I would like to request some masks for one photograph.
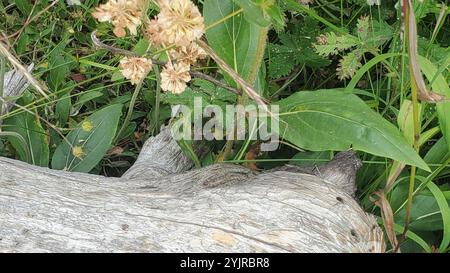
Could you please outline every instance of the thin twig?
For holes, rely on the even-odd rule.
[[[0,43],[0,54],[4,55],[8,60],[14,67],[14,68],[22,73],[27,79],[30,84],[40,93],[45,97],[48,98],[48,96],[44,91],[44,90],[48,90],[40,84],[31,74],[20,62],[20,61],[9,52],[5,45],[1,42]]]
[[[96,47],[110,51],[111,53],[131,57],[138,57],[141,56],[131,51],[126,50],[114,47],[106,44],[101,41],[96,35],[96,31],[91,32],[91,38],[93,43]],[[190,75],[195,78],[200,78],[208,81],[228,91],[238,95],[242,95],[242,91],[225,84],[206,74],[196,71],[190,71]],[[166,65],[166,62],[159,61],[154,59],[150,59],[154,65]]]
[[[194,71],[190,71],[190,75],[193,77],[203,79],[208,81],[214,84],[219,87],[223,88],[237,95],[242,95],[242,91],[227,85],[206,74],[204,74],[200,72]]]
[[[262,106],[265,111],[270,113],[270,112],[265,99],[259,95],[249,83],[248,83],[232,68],[214,52],[214,50],[209,47],[208,44],[201,40],[198,40],[197,43],[220,67],[223,70],[233,78],[241,87],[246,94],[255,101],[261,106]]]

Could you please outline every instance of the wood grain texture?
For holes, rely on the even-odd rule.
[[[0,251],[5,252],[329,252],[379,252],[384,250],[383,235],[374,218],[363,211],[346,189],[313,175],[281,170],[273,172],[256,174],[241,166],[221,164],[188,171],[193,165],[181,152],[166,129],[161,134],[149,140],[135,166],[122,178],[109,178],[93,175],[51,170],[0,157]]]
[[[193,163],[180,149],[171,136],[169,128],[164,128],[160,134],[148,140],[144,146],[136,163],[120,178],[110,178],[94,175],[61,171],[38,167],[14,160],[0,157],[0,252],[383,252],[385,247],[382,233],[373,216],[365,213],[354,199],[355,188],[354,179],[360,162],[352,152],[341,153],[330,163],[308,171],[291,165],[264,173],[255,173],[241,166],[222,164],[191,170]],[[8,74],[7,81],[16,83],[6,89],[6,96],[22,92],[26,84],[21,77]],[[7,105],[3,110],[8,111],[12,105]]]

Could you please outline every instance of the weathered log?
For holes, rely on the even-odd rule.
[[[161,134],[147,142],[136,164],[121,178],[110,178],[88,174],[72,173],[33,166],[7,158],[0,158],[0,252],[7,252],[335,252],[378,252],[384,250],[383,235],[373,216],[364,212],[348,192],[348,185],[334,184],[332,175],[326,180],[313,175],[281,170],[257,174],[241,166],[221,164],[199,169],[186,171],[192,167],[192,162],[184,155],[170,136],[169,130],[163,130]]]
[[[372,215],[366,214],[352,197],[355,192],[355,174],[360,162],[353,153],[340,153],[331,163],[312,169],[287,166],[265,173],[255,173],[241,166],[220,164],[192,171],[193,163],[180,149],[170,134],[170,130],[165,129],[159,135],[148,140],[144,146],[135,164],[120,178],[110,178],[94,175],[53,170],[35,166],[14,160],[0,157],[0,252],[379,252],[384,251],[383,234]],[[3,114],[10,109],[16,96],[22,93],[26,84],[22,75],[12,72],[6,76],[5,97],[14,96],[3,109]]]

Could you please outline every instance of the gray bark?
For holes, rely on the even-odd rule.
[[[157,136],[148,140],[132,168],[122,178],[109,178],[90,174],[72,173],[34,166],[14,160],[0,157],[0,252],[380,252],[384,251],[383,234],[372,215],[365,213],[354,199],[354,175],[360,163],[353,153],[343,153],[329,163],[307,173],[300,169],[288,166],[267,173],[255,173],[241,166],[222,164],[191,170],[193,163],[182,152],[170,135],[170,131],[166,128]]]
[[[147,142],[136,164],[121,178],[110,178],[94,175],[52,170],[5,158],[0,158],[0,251],[5,252],[219,252],[376,252],[384,250],[383,235],[373,216],[364,212],[342,185],[333,184],[333,178],[323,179],[313,175],[281,170],[273,172],[256,174],[245,168],[235,165],[220,164],[186,172],[192,165],[170,137],[169,130],[164,130],[161,134]]]

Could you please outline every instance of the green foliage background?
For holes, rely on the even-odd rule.
[[[211,47],[267,100],[280,106],[282,124],[280,131],[284,142],[277,151],[258,154],[256,159],[248,159],[247,154],[257,143],[249,140],[232,142],[228,151],[226,141],[211,141],[211,151],[203,158],[195,158],[198,164],[204,166],[220,161],[238,164],[255,163],[258,168],[267,169],[286,163],[317,166],[332,159],[336,152],[353,148],[364,163],[357,176],[358,198],[366,211],[381,216],[379,209],[370,199],[374,192],[384,187],[390,175],[402,164],[406,164],[386,195],[394,212],[395,231],[401,233],[405,224],[408,183],[412,175],[414,186],[410,230],[400,249],[405,252],[449,252],[450,232],[450,102],[420,103],[420,150],[418,154],[412,147],[414,122],[411,111],[411,86],[407,50],[401,31],[400,12],[397,1],[381,1],[381,5],[369,6],[366,1],[337,1],[317,0],[306,6],[295,0],[200,0],[195,2],[202,11],[207,26],[234,12],[239,13],[206,32],[206,38]],[[120,58],[104,50],[94,49],[89,37],[95,28],[106,43],[142,54],[146,53],[149,44],[142,36],[119,38],[113,37],[109,23],[97,23],[90,14],[100,0],[84,0],[81,5],[70,6],[63,0],[47,11],[43,11],[52,1],[0,0],[0,31],[2,39],[22,62],[35,64],[34,75],[47,85],[51,91],[50,99],[43,98],[30,87],[17,103],[31,111],[33,115],[19,107],[2,116],[0,155],[19,159],[36,165],[119,177],[135,160],[145,140],[158,133],[160,125],[169,123],[172,104],[192,105],[193,97],[200,96],[210,103],[222,106],[243,102],[237,96],[204,80],[194,79],[182,95],[160,93],[157,74],[153,72],[146,77],[141,90],[135,91],[116,69]],[[422,71],[430,89],[450,97],[450,9],[445,9],[439,0],[412,1],[417,20],[419,60]],[[236,86],[234,80],[210,60],[202,64],[201,71],[229,85]],[[181,147],[193,157],[191,143],[180,143]],[[73,155],[73,147],[80,147],[82,152],[79,157]],[[411,174],[411,165],[419,168],[416,175]],[[158,13],[154,6],[150,6],[149,15]],[[27,18],[33,18],[34,22],[24,25]],[[125,123],[127,112],[132,114]]]

